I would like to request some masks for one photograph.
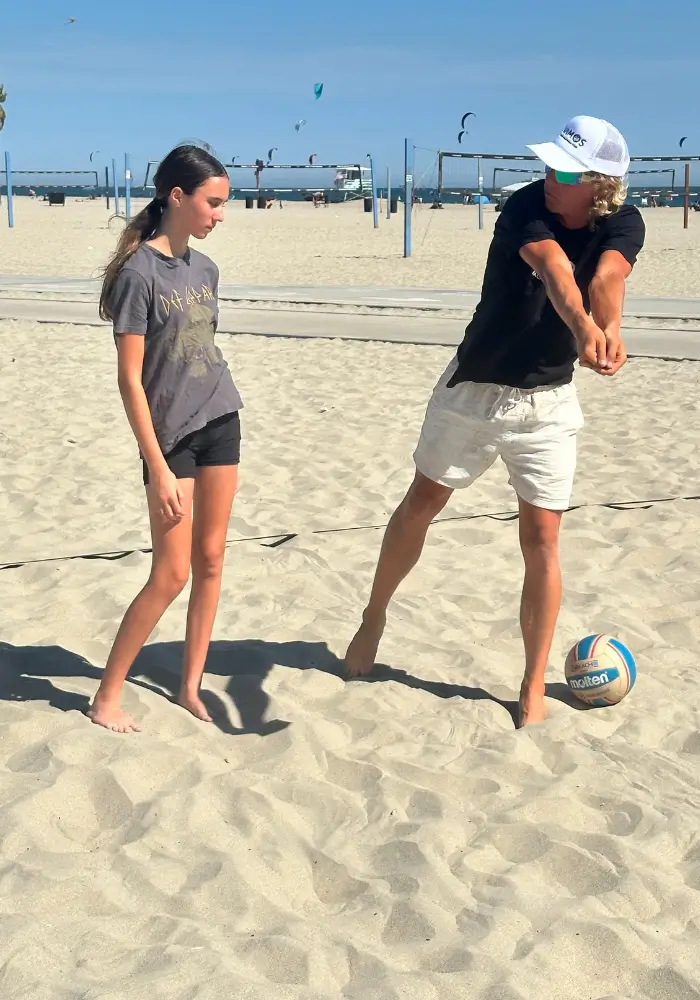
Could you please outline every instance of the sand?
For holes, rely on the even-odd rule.
[[[403,216],[382,221],[377,232],[359,202],[316,209],[305,203],[287,203],[283,209],[246,211],[241,200],[228,205],[225,222],[206,240],[206,251],[218,262],[223,282],[272,285],[369,285],[413,287],[479,289],[496,214],[492,207],[485,208],[485,229],[479,232],[476,207],[449,206],[439,213],[422,204],[415,208],[412,259],[403,259]],[[113,248],[120,221],[107,222],[110,217],[103,202],[81,202],[70,199],[64,209],[26,198],[15,198],[16,229],[8,231],[4,205],[0,211],[4,273],[31,275],[65,275],[84,277],[96,274]],[[647,246],[629,282],[628,291],[631,295],[700,296],[700,213],[691,212],[689,230],[683,230],[682,208],[644,209],[648,229]],[[134,211],[144,203],[134,202]]]
[[[241,491],[234,507],[221,604],[203,688],[217,724],[201,724],[171,703],[182,651],[186,594],[167,613],[135,667],[124,701],[145,732],[122,738],[91,725],[84,715],[124,608],[148,574],[148,538],[136,451],[116,390],[114,346],[108,329],[0,322],[0,398],[12,401],[0,430],[0,508],[3,563],[22,563],[0,571],[0,837],[0,994],[8,1000],[536,1000],[690,1000],[700,995],[700,843],[697,793],[700,735],[695,659],[700,630],[700,500],[699,482],[697,364],[634,359],[613,381],[580,371],[576,379],[587,418],[574,503],[582,506],[566,515],[562,552],[566,595],[551,657],[548,724],[516,733],[512,720],[523,661],[516,615],[521,574],[514,500],[501,465],[448,507],[393,608],[374,680],[344,683],[339,662],[367,593],[384,523],[410,479],[410,456],[430,388],[452,354],[445,348],[243,337],[219,338],[246,401]],[[563,682],[563,658],[576,637],[610,629],[634,649],[641,674],[632,695],[615,709],[586,711],[571,702]],[[28,259],[13,261],[18,271],[40,273]],[[68,557],[127,550],[120,558]],[[56,256],[49,266],[85,265]]]

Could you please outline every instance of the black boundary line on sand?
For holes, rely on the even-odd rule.
[[[136,553],[147,554],[152,552],[152,547],[137,547],[130,549],[56,556],[0,563],[0,571],[20,568],[24,566],[78,560],[97,560],[116,561]],[[638,510],[646,510],[662,504],[680,501],[700,501],[700,495],[683,495],[650,499],[600,503],[587,503],[575,505],[569,508],[567,512],[591,508],[605,509],[622,512]],[[256,536],[245,536],[226,540],[226,546],[249,542],[259,542],[263,547],[276,548],[298,537],[302,532],[295,531],[284,533]],[[489,519],[503,522],[516,521],[519,517],[518,511],[495,512],[448,516],[434,520],[432,524],[440,524],[481,519]],[[334,528],[314,529],[308,533],[316,536],[357,531],[375,531],[387,527],[386,523],[368,525],[353,525]]]

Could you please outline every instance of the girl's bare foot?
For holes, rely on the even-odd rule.
[[[94,724],[101,726],[114,732],[123,734],[141,731],[130,717],[120,709],[119,703],[101,699],[98,694],[86,714]]]
[[[365,613],[362,624],[348,647],[344,660],[347,674],[352,677],[365,676],[369,674],[373,668],[377,654],[378,649],[386,623],[386,614],[370,617]]]
[[[212,722],[213,720],[209,714],[201,698],[197,695],[190,695],[185,692],[181,692],[178,699],[178,704],[187,710],[197,719],[204,722]]]

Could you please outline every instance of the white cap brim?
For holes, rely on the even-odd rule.
[[[591,169],[580,162],[554,142],[549,142],[540,144],[526,146],[549,167],[554,170],[572,173],[584,173]]]

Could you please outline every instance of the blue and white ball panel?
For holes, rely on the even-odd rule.
[[[614,650],[618,653],[623,664],[627,672],[628,680],[628,691],[632,689],[636,681],[637,672],[634,658],[629,649],[620,641],[612,637],[608,638],[608,645],[609,649]]]
[[[624,644],[610,635],[602,634],[594,634],[586,637],[575,644],[568,654],[565,666],[567,681],[572,692],[575,696],[586,703],[596,707],[601,707],[616,704],[624,698],[634,685],[636,678],[636,665],[633,656]]]
[[[574,647],[575,655],[575,659],[579,661],[587,660],[591,658],[594,645],[601,639],[606,637],[596,634],[590,635],[578,642]]]

